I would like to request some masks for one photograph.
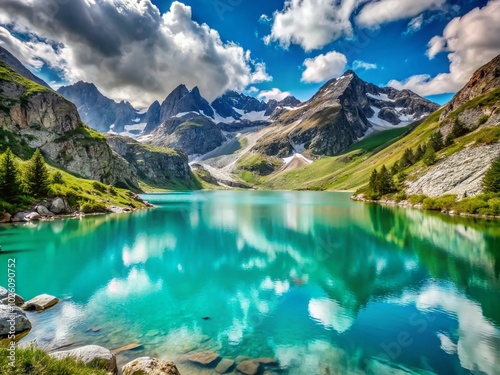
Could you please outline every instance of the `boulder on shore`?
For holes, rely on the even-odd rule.
[[[37,207],[36,205],[36,211],[39,215],[44,216],[52,217],[55,216],[53,212],[49,211],[50,210],[46,207],[42,205],[38,205]]]
[[[59,197],[53,199],[50,206],[50,211],[56,214],[69,213],[70,209],[68,203],[63,198]]]
[[[9,223],[11,220],[12,216],[8,213],[2,213],[4,214],[0,214],[0,223]]]
[[[161,360],[156,358],[148,357],[140,357],[128,363],[122,367],[122,374],[125,375],[181,375],[174,363],[170,361],[166,360]]]
[[[0,304],[7,305],[13,304],[14,305],[20,307],[24,304],[25,300],[20,296],[14,292],[13,297],[10,302],[8,296],[4,297],[5,298],[0,298]]]
[[[107,349],[103,347],[95,345],[88,345],[76,349],[50,353],[50,356],[56,359],[61,360],[67,358],[71,358],[82,362],[86,365],[91,367],[102,368],[113,374],[117,374],[118,370],[116,362],[116,357]]]
[[[16,337],[16,341],[23,337],[27,333],[28,333],[32,326],[24,311],[19,308],[15,306],[0,305],[0,339],[8,338],[9,334],[15,333]],[[11,325],[12,319],[11,320],[12,315],[14,318],[14,326]],[[11,327],[14,327],[14,332],[11,331]]]
[[[31,311],[29,310],[43,311],[53,306],[59,302],[59,299],[53,296],[47,294],[43,294],[33,298],[26,302],[22,305],[22,309]]]

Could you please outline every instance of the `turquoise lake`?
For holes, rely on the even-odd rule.
[[[112,349],[133,343],[142,344],[140,349],[117,354],[119,364],[146,355],[174,360],[182,374],[215,374],[214,369],[198,367],[186,361],[186,353],[200,349],[214,350],[227,359],[238,356],[273,357],[280,362],[280,374],[443,374],[500,374],[500,222],[450,217],[416,210],[351,202],[346,193],[223,191],[219,192],[186,192],[158,195],[145,195],[144,199],[160,207],[130,214],[91,216],[83,218],[13,226],[0,226],[1,261],[0,286],[7,283],[7,258],[15,258],[17,264],[16,291],[26,299],[47,292],[63,300],[53,308],[43,313],[28,313],[34,328],[22,341],[36,340],[39,345],[50,350],[71,343],[74,347],[92,343]]]

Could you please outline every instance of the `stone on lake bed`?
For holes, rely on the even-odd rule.
[[[215,369],[216,372],[222,374],[226,372],[234,365],[235,361],[230,359],[224,358],[223,358],[217,365]]]
[[[277,366],[278,364],[277,360],[273,358],[255,358],[253,360],[265,366]]]
[[[88,345],[76,349],[50,353],[50,356],[56,359],[61,360],[65,358],[71,358],[82,362],[88,366],[92,367],[105,368],[109,372],[113,374],[117,374],[118,370],[115,356],[108,349],[95,345]]]
[[[235,362],[238,364],[242,362],[247,360],[251,360],[253,358],[249,356],[238,356],[235,358]]]
[[[134,350],[137,349],[142,348],[142,344],[132,343],[113,350],[111,352],[116,355],[124,351]]]
[[[156,358],[148,357],[142,357],[134,360],[128,363],[122,367],[122,374],[125,375],[180,375],[180,373],[173,362],[166,360],[161,360]]]
[[[236,366],[236,370],[245,375],[256,375],[258,372],[260,368],[260,363],[257,362],[253,360],[247,360],[240,363]]]
[[[203,365],[208,365],[212,363],[219,358],[219,354],[209,351],[200,351],[189,354],[187,358],[189,361]]]
[[[53,296],[47,294],[43,294],[33,298],[26,302],[22,305],[22,309],[30,311],[35,310],[39,312],[43,311],[53,306],[59,302],[59,299]]]

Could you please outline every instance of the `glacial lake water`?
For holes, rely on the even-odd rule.
[[[500,374],[500,222],[456,218],[409,209],[350,202],[349,194],[308,192],[184,192],[160,195],[148,195],[144,198],[161,207],[131,214],[94,216],[84,218],[13,226],[0,226],[0,263],[0,285],[6,285],[7,258],[16,258],[18,293],[27,299],[46,292],[61,298],[62,302],[46,312],[28,314],[35,328],[22,341],[36,340],[39,346],[50,349],[65,345],[97,344],[112,349],[133,343],[142,344],[139,349],[117,354],[119,364],[146,355],[175,360],[182,374],[215,374],[213,368],[196,367],[185,360],[190,351],[203,349],[215,351],[227,359],[242,356],[275,358],[280,362],[279,374],[443,374]]]

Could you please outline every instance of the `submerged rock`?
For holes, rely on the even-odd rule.
[[[236,370],[245,375],[253,375],[257,374],[260,368],[260,363],[257,362],[253,360],[247,360],[240,363],[236,366]]]
[[[265,366],[277,366],[278,364],[277,360],[273,358],[256,358],[253,360]]]
[[[187,359],[192,362],[197,363],[203,365],[208,365],[210,364],[219,358],[219,354],[209,351],[198,351],[200,352],[195,352],[188,355]]]
[[[122,367],[122,374],[125,375],[181,375],[174,363],[170,361],[166,360],[161,360],[156,358],[148,357],[142,357],[134,360],[128,363]]]
[[[42,311],[47,309],[53,306],[59,302],[59,299],[53,296],[47,294],[43,294],[33,298],[26,302],[22,305],[22,309],[27,310],[31,310]]]
[[[24,312],[19,308],[14,306],[0,305],[0,339],[8,338],[9,334],[16,334],[16,341],[18,340],[27,333],[28,333],[32,326],[31,323]],[[13,325],[11,325],[11,321],[15,321]],[[11,318],[15,318],[12,320]]]
[[[93,367],[103,368],[113,374],[117,374],[118,372],[115,356],[107,349],[103,347],[95,345],[88,345],[76,349],[51,353],[50,356],[56,359],[61,360],[67,358],[71,358],[82,362],[86,365]]]
[[[142,348],[142,344],[132,343],[113,350],[111,352],[116,355],[117,354],[124,351],[134,350],[137,349]]]
[[[230,359],[224,358],[217,364],[217,365],[215,369],[216,372],[221,374],[225,373],[234,365],[235,361]]]

